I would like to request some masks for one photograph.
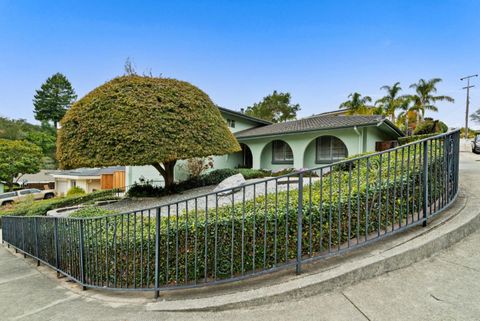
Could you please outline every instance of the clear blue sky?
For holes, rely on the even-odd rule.
[[[445,81],[439,85],[440,93],[450,95],[457,101],[453,104],[441,104],[439,116],[451,126],[462,126],[464,117],[465,95],[459,77],[480,72],[480,1],[215,1],[42,1],[0,0],[0,114],[12,118],[25,118],[33,122],[32,99],[34,92],[49,75],[60,71],[69,78],[80,97],[104,82],[123,73],[125,58],[132,57],[139,72],[147,71],[188,81],[205,90],[216,104],[237,110],[250,105],[275,90],[290,92],[302,108],[300,117],[335,109],[355,90],[378,99],[380,86],[400,81],[406,94],[410,84],[421,78],[441,77]],[[480,109],[480,79],[475,79],[477,86],[472,92],[472,109]]]

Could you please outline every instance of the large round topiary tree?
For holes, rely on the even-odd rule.
[[[177,160],[225,154],[239,151],[240,147],[234,136],[229,130],[219,111],[205,92],[186,82],[173,79],[148,77],[130,75],[116,78],[98,87],[74,104],[62,119],[57,141],[57,155],[61,168],[94,167],[121,165],[153,165],[165,179],[165,184],[168,189],[173,183],[174,166]]]

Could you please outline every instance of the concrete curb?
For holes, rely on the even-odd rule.
[[[410,230],[395,240],[386,239],[367,246],[369,252],[361,258],[356,257],[348,259],[339,258],[342,262],[320,272],[295,276],[285,282],[249,290],[208,297],[179,300],[167,300],[148,303],[145,308],[149,311],[216,311],[281,302],[301,297],[307,297],[331,290],[335,288],[347,286],[398,269],[403,268],[428,257],[452,245],[471,233],[480,228],[480,200],[465,193],[462,189],[458,199],[443,213],[434,218],[427,228],[419,228],[414,231]]]

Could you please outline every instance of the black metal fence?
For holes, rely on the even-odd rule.
[[[3,217],[3,241],[86,287],[128,290],[151,290],[158,295],[159,291],[230,281],[293,266],[299,274],[302,264],[352,249],[419,224],[426,225],[428,219],[445,209],[458,195],[459,131],[454,131],[382,152],[361,156],[283,176],[259,180],[231,189],[215,192],[157,207],[122,214],[91,218],[21,217]]]

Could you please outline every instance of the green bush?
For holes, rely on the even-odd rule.
[[[77,195],[62,197],[57,197],[49,199],[35,201],[30,198],[14,204],[9,208],[0,210],[0,216],[10,215],[13,216],[44,216],[49,210],[66,207],[83,204],[101,198],[108,196],[114,196],[114,190],[106,190],[104,191],[99,191],[81,195]]]
[[[239,168],[238,171],[240,173],[244,176],[245,179],[249,179],[262,178],[267,177],[271,175],[271,172],[269,171],[255,169],[243,168]]]
[[[210,185],[214,185],[218,184],[225,179],[231,176],[238,174],[238,170],[234,169],[224,168],[226,169],[217,169],[209,172],[200,176],[200,180],[202,185],[205,186]]]
[[[158,197],[163,196],[167,194],[167,191],[162,187],[158,186],[154,186],[149,183],[135,183],[128,189],[127,194],[127,196],[132,197]]]
[[[66,194],[67,198],[68,196],[81,195],[85,194],[85,190],[80,187],[76,186],[72,186],[67,192],[67,196]]]
[[[437,133],[434,133],[432,134],[417,135],[402,137],[398,138],[398,141],[400,145],[403,145],[416,141],[431,137],[438,135]]]
[[[444,133],[448,131],[448,127],[446,124],[439,120],[434,120],[430,118],[427,118],[415,128],[413,134],[416,135],[435,134]]]
[[[78,218],[84,218],[97,217],[110,215],[117,214],[118,212],[114,210],[109,210],[94,206],[88,206],[80,209],[71,214],[69,217]]]

